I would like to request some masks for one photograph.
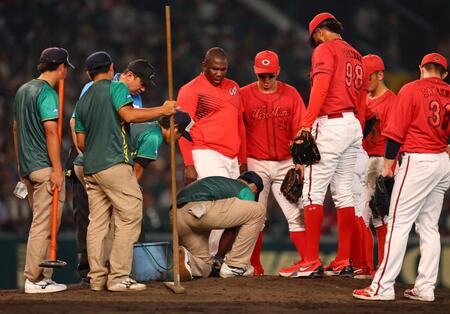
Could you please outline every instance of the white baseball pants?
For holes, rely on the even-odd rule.
[[[288,201],[281,192],[280,188],[286,174],[289,169],[295,167],[291,159],[281,161],[259,160],[252,158],[247,158],[248,171],[255,171],[262,179],[264,184],[264,188],[259,197],[259,202],[267,209],[267,202],[270,190],[271,188],[275,198],[287,220],[290,232],[303,231],[304,229],[303,222],[301,221],[300,208],[302,208],[301,199],[299,200],[298,204],[293,204]]]
[[[360,123],[356,118],[353,113],[343,113],[341,118],[336,118],[330,119],[326,116],[317,117],[312,129],[312,134],[316,140],[319,151],[321,155],[321,159],[319,163],[305,167],[305,179],[303,189],[303,202],[304,206],[314,204],[322,206],[328,186],[330,185],[331,192],[336,208],[354,207],[353,194],[353,177],[356,161],[356,154],[361,149],[362,141],[362,132]]]
[[[420,259],[415,287],[423,296],[433,296],[438,273],[441,246],[438,228],[438,222],[442,207],[444,195],[450,184],[450,163],[448,154],[444,152],[439,154],[421,154],[413,153],[405,155],[396,177],[391,199],[388,227],[384,252],[384,259],[374,277],[371,287],[376,294],[392,295],[394,291],[394,282],[401,270],[410,231],[414,222],[420,237]]]

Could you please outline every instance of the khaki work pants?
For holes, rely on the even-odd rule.
[[[33,217],[28,238],[25,267],[24,274],[25,278],[33,282],[37,282],[45,278],[51,278],[53,273],[51,268],[43,268],[38,266],[43,260],[48,259],[50,245],[53,197],[50,180],[51,168],[47,167],[33,172],[24,179],[27,187],[29,203],[32,209]],[[62,211],[65,199],[65,185],[63,182],[62,189],[59,193],[58,216],[58,230],[61,220]]]
[[[210,235],[211,230],[236,227],[240,227],[234,243],[230,251],[225,258],[225,263],[230,266],[243,268],[247,266],[259,233],[264,222],[266,211],[264,206],[258,202],[241,200],[237,198],[229,198],[215,201],[208,201],[190,202],[178,210],[178,215],[177,219],[180,244],[186,248],[190,255],[190,264],[193,276],[200,277],[206,277],[210,275],[212,261],[209,252],[208,240]]]
[[[103,289],[106,285],[109,287],[127,278],[131,272],[133,253],[133,245],[138,239],[141,231],[142,209],[142,193],[131,165],[121,163],[94,174],[84,176],[89,202],[89,224],[87,234],[87,247],[90,270],[89,274],[91,287],[95,289]],[[107,268],[104,262],[107,258],[105,254],[105,240],[110,229],[109,225],[113,214],[115,229],[111,252],[109,257],[110,269]]]

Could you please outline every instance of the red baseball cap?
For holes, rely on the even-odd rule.
[[[259,52],[255,57],[254,64],[254,70],[255,74],[268,73],[276,73],[278,72],[280,68],[278,55],[274,52],[272,51],[267,50]]]
[[[320,24],[326,20],[331,19],[337,20],[331,13],[327,12],[323,12],[318,14],[310,21],[309,26],[309,33],[310,37],[311,37],[314,31]]]
[[[369,55],[364,56],[362,60],[368,71],[369,76],[370,75],[375,72],[382,71],[385,69],[383,59],[377,55],[371,54],[367,54]]]
[[[443,66],[446,71],[447,69],[448,65],[447,61],[445,57],[438,53],[432,53],[425,55],[422,60],[420,65],[422,68],[425,64],[430,63],[435,63],[440,65]]]

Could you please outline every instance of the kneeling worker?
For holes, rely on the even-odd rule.
[[[224,278],[239,276],[253,276],[253,268],[250,264],[250,257],[265,218],[265,207],[254,200],[263,189],[263,181],[253,170],[244,173],[237,179],[216,176],[203,178],[187,186],[180,191],[177,196],[178,218],[178,230],[180,241],[180,275],[182,281],[191,279],[195,277],[208,277],[212,269],[212,258],[209,253],[208,244],[209,235],[212,230],[239,227],[238,233],[230,251],[226,256],[220,270],[220,276]]]

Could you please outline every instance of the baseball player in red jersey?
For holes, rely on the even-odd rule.
[[[237,83],[225,77],[228,66],[228,60],[225,51],[217,46],[208,50],[202,63],[202,73],[181,88],[177,98],[177,104],[192,117],[195,123],[190,132],[193,142],[182,139],[179,143],[185,166],[185,183],[188,184],[198,179],[211,176],[221,176],[236,179],[239,175],[238,154],[241,160],[245,159],[245,130],[242,117],[243,110],[239,87]],[[211,254],[215,255],[220,237],[222,232],[211,232],[210,245]]]
[[[280,70],[278,55],[274,52],[265,50],[260,52],[255,56],[254,69],[257,81],[246,86],[241,89],[244,108],[244,122],[246,129],[247,151],[247,161],[248,169],[256,172],[263,179],[264,188],[259,197],[259,201],[267,208],[267,199],[271,189],[288,222],[290,237],[301,257],[303,257],[305,244],[304,227],[300,217],[300,210],[301,204],[292,204],[282,195],[280,188],[287,171],[294,166],[289,149],[290,142],[297,133],[306,110],[301,96],[295,88],[277,80]],[[262,233],[261,231],[251,259],[251,263],[255,270],[253,275],[264,275],[264,270],[260,262],[260,256],[262,244]],[[288,267],[280,269],[280,275],[288,277],[299,267]],[[302,165],[296,166],[303,171]]]
[[[440,254],[440,238],[438,228],[438,222],[442,207],[444,195],[450,184],[450,163],[447,151],[447,140],[450,133],[449,121],[450,117],[450,86],[442,80],[447,76],[447,60],[437,52],[425,56],[420,63],[420,79],[405,85],[398,94],[398,102],[391,110],[387,125],[382,133],[387,139],[383,172],[382,176],[393,176],[391,167],[398,150],[403,154],[403,161],[397,172],[392,193],[388,221],[388,228],[383,261],[378,269],[370,286],[364,289],[353,290],[354,298],[366,300],[395,300],[394,283],[401,269],[411,227],[415,222],[420,239],[420,251],[421,255],[418,268],[418,275],[413,289],[405,290],[404,297],[422,301],[434,301],[434,290],[438,274]]]
[[[359,164],[365,168],[355,170],[361,173],[362,183],[354,186],[355,189],[361,188],[361,202],[355,206],[357,213],[357,224],[355,224],[352,241],[352,252],[353,250],[353,244],[362,244],[361,256],[358,263],[358,258],[352,256],[352,260],[354,269],[354,277],[360,279],[366,279],[370,277],[373,266],[373,238],[370,226],[370,220],[375,227],[378,239],[378,266],[381,262],[384,254],[384,246],[387,229],[387,216],[381,218],[371,211],[369,203],[374,193],[376,178],[382,173],[383,167],[383,157],[387,139],[381,134],[386,125],[389,110],[394,106],[397,100],[397,96],[390,90],[386,86],[384,82],[384,61],[377,55],[370,54],[363,57],[363,62],[366,66],[369,77],[368,82],[368,94],[366,105],[366,129],[371,128],[369,132],[363,141],[363,146],[364,150],[358,156],[357,169]],[[358,203],[356,198],[354,203]]]
[[[355,114],[364,115],[365,92],[366,76],[361,54],[341,38],[341,34],[343,30],[342,25],[331,13],[320,13],[312,19],[309,25],[310,40],[314,50],[312,57],[312,68],[310,76],[312,81],[312,87],[308,109],[300,132],[310,132],[315,139],[322,158],[318,163],[305,167],[305,180],[303,190],[304,216],[306,233],[306,248],[304,258],[295,276],[302,277],[312,277],[323,276],[323,267],[319,257],[320,234],[323,215],[323,201],[329,184],[337,211],[338,229],[338,252],[336,258],[325,269],[327,275],[352,275],[353,271],[349,260],[351,239],[355,214],[352,187],[357,152],[361,149],[362,131],[361,124]]]

